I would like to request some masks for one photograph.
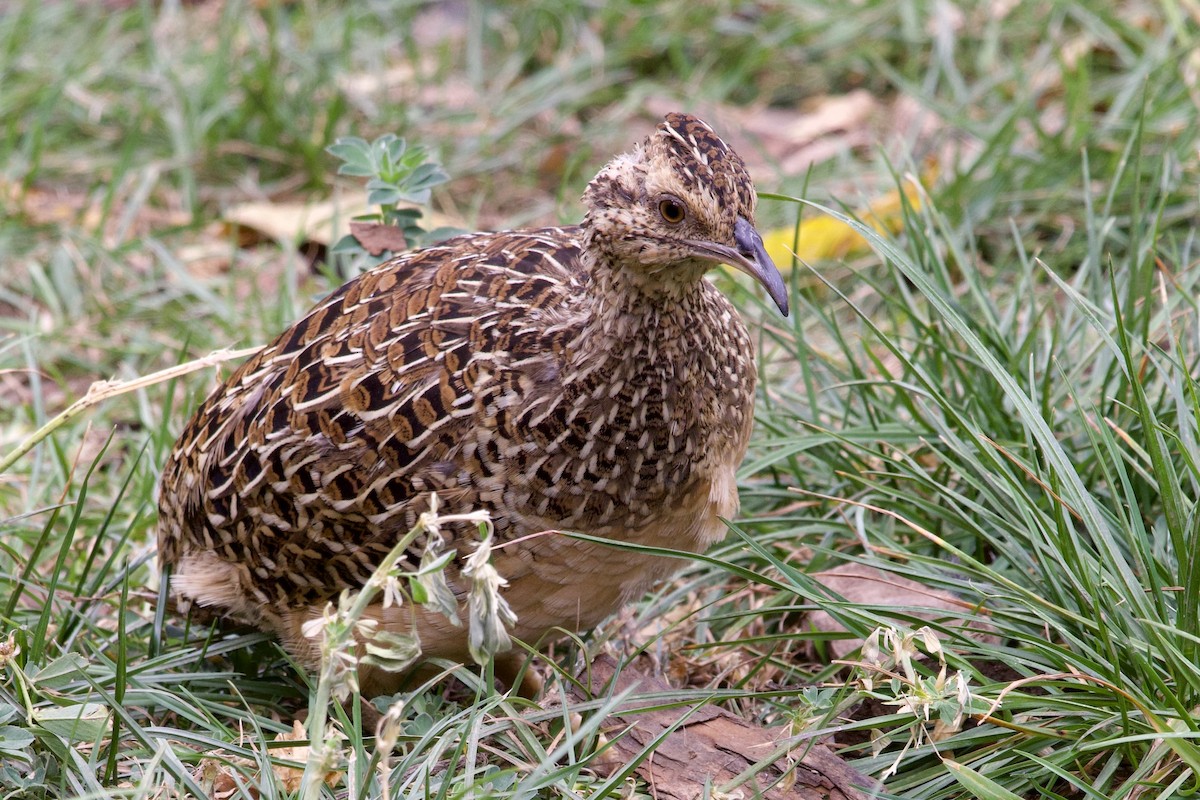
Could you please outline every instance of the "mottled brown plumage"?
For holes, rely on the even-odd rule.
[[[300,629],[345,588],[361,586],[379,560],[414,523],[435,490],[443,512],[490,511],[501,543],[492,562],[510,584],[503,594],[519,618],[513,635],[534,644],[552,629],[587,630],[676,568],[677,560],[649,558],[555,534],[513,540],[542,531],[581,531],[597,536],[698,553],[720,537],[738,505],[735,476],[750,433],[756,372],[751,338],[731,305],[702,275],[717,263],[728,263],[756,277],[786,314],[786,292],[753,227],[756,196],[742,160],[705,124],[689,115],[671,114],[640,147],[609,162],[584,193],[587,213],[580,227],[470,234],[392,259],[341,287],[242,366],[206,400],[183,432],[163,470],[158,548],[180,607],[195,605],[276,633],[301,662],[315,667],[316,649]],[[415,621],[425,655],[465,659],[466,633],[431,611],[379,606],[371,612],[387,628],[406,633]],[[363,676],[364,691],[389,691],[397,678],[375,671]],[[477,535],[465,526],[449,531],[464,554]],[[457,565],[450,566],[451,585],[462,592]]]

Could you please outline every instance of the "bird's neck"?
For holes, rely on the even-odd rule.
[[[741,321],[726,298],[703,277],[712,264],[696,261],[659,265],[622,262],[613,256],[605,240],[585,225],[581,250],[581,267],[588,287],[574,296],[576,300],[562,350],[564,374],[570,376],[562,387],[565,394],[591,394],[602,390],[596,381],[616,382],[617,376],[633,385],[663,386],[663,398],[674,392],[691,392],[699,384],[713,384],[707,373],[725,370],[725,365],[748,357],[753,373],[753,349]]]
[[[662,502],[677,502],[677,492],[689,491],[695,475],[710,475],[712,462],[740,461],[748,436],[755,383],[754,348],[746,329],[726,298],[703,278],[704,265],[678,264],[670,268],[690,270],[693,274],[673,274],[671,282],[646,280],[645,268],[584,263],[591,271],[587,288],[578,295],[586,308],[574,318],[570,339],[562,349],[557,382],[547,388],[564,412],[561,422],[564,430],[586,419],[592,440],[605,443],[607,457],[620,463],[615,468],[656,487],[666,479],[661,474],[648,477],[640,472],[643,452],[674,462]]]
[[[591,307],[588,311],[586,327],[601,340],[622,341],[633,339],[677,338],[704,317],[704,313],[711,300],[708,287],[703,277],[710,265],[699,263],[676,264],[665,266],[612,263],[589,263],[590,259],[584,259],[591,286],[587,294]]]

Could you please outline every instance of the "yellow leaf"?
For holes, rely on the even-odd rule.
[[[805,215],[801,220],[798,242],[794,226],[771,230],[763,237],[766,250],[776,264],[785,269],[792,263],[792,251],[804,262],[845,258],[869,250],[868,245],[863,236],[850,226],[828,215],[820,214],[814,216]],[[895,232],[901,227],[903,202],[899,190],[892,190],[863,208],[857,209],[855,215],[866,224],[880,232]],[[914,208],[920,206],[920,194],[918,186],[908,183],[903,194]],[[933,177],[927,173],[926,179]]]

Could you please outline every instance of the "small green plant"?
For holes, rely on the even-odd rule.
[[[379,207],[379,212],[356,216],[351,224],[352,232],[337,242],[330,253],[349,257],[356,261],[385,259],[404,250],[435,243],[459,232],[456,228],[444,227],[427,230],[422,224],[422,207],[429,203],[432,188],[448,181],[449,177],[437,163],[429,160],[424,147],[408,145],[405,139],[389,133],[368,142],[358,137],[340,137],[326,150],[342,161],[337,174],[367,178],[367,203]]]

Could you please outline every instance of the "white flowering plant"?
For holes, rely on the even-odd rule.
[[[476,524],[481,538],[474,552],[466,558],[461,574],[468,583],[469,651],[476,662],[483,666],[497,653],[508,649],[512,643],[506,628],[516,622],[516,616],[499,592],[506,583],[490,562],[494,529],[489,514],[483,510],[454,514],[439,514],[437,494],[430,494],[430,510],[421,514],[413,528],[394,545],[359,592],[343,592],[336,605],[328,603],[322,613],[302,626],[304,636],[320,642],[321,666],[309,708],[308,732],[312,742],[300,794],[308,800],[319,796],[324,776],[330,770],[341,736],[327,725],[329,700],[345,702],[358,694],[357,668],[362,663],[400,673],[416,664],[422,653],[416,628],[404,633],[381,629],[376,619],[363,618],[370,606],[378,600],[386,609],[416,602],[445,615],[453,624],[461,626],[458,598],[444,575],[456,552],[447,549],[442,530],[446,524]],[[426,540],[417,570],[407,569],[406,555],[423,534]]]

